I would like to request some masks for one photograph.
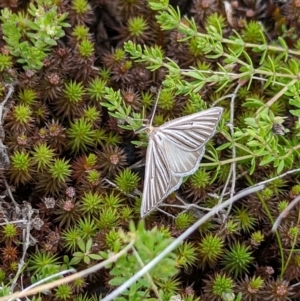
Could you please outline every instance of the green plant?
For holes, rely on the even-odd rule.
[[[40,230],[32,228],[30,235],[39,241],[25,253],[29,259],[36,250],[52,256],[65,254],[60,270],[73,267],[81,269],[103,259],[111,259],[130,244],[130,250],[115,263],[109,263],[100,278],[112,286],[120,286],[169,245],[173,237],[177,237],[206,211],[184,211],[174,220],[158,211],[146,218],[147,230],[142,226],[128,228],[129,220],[140,218],[141,196],[132,197],[142,190],[142,171],[138,163],[145,159],[147,135],[165,122],[215,106],[223,107],[223,115],[215,134],[203,151],[200,169],[183,181],[183,185],[165,201],[177,205],[176,196],[182,196],[185,201],[210,209],[250,186],[267,180],[268,187],[235,203],[226,211],[220,210],[143,278],[137,281],[116,300],[172,300],[178,298],[186,301],[205,300],[297,300],[295,283],[300,279],[298,204],[294,209],[287,208],[291,201],[300,195],[297,183],[300,152],[299,132],[300,100],[300,40],[296,38],[300,30],[298,1],[273,1],[269,7],[266,1],[242,1],[194,0],[182,17],[183,8],[176,9],[164,0],[119,0],[116,6],[100,1],[75,0],[71,1],[55,1],[57,15],[68,11],[73,30],[43,59],[43,68],[38,72],[21,70],[4,41],[0,56],[0,69],[2,73],[0,112],[3,116],[2,154],[9,156],[10,167],[0,171],[1,216],[19,223],[32,209],[25,210],[23,200],[31,202],[34,214],[33,227],[40,217],[45,223]],[[1,265],[7,277],[14,274],[22,276],[26,285],[31,271],[20,271],[20,244],[34,243],[33,238],[23,241],[27,230],[22,223],[18,233],[1,235],[1,253],[4,261]],[[18,184],[13,175],[19,154],[28,154],[28,181]],[[16,1],[5,1],[17,14],[23,41],[30,42],[26,35],[29,30],[22,22],[32,18],[23,5],[13,6]],[[89,298],[80,294],[84,283],[80,278],[77,288],[71,283],[72,296],[68,287],[57,290],[59,298],[84,300]],[[33,275],[35,282],[57,271],[59,265],[51,264]],[[286,213],[274,235],[268,235],[268,243],[262,243],[280,212]],[[46,209],[35,197],[40,193],[43,199],[55,197],[54,205]],[[16,94],[7,99],[8,80],[17,82]],[[89,275],[90,289],[97,282],[96,275]],[[271,265],[277,268],[278,280],[272,276]],[[36,1],[46,8],[50,0]],[[168,213],[177,214],[180,210],[169,207]],[[69,186],[71,175],[76,192]],[[91,255],[98,255],[100,249],[102,256],[94,260]],[[20,279],[13,278],[12,284],[20,284]],[[153,119],[148,127],[144,117]],[[200,278],[195,281],[196,272],[200,269]],[[105,22],[111,15],[116,22]],[[131,148],[131,139],[136,144],[139,148]],[[7,202],[12,193],[16,200]],[[153,104],[157,97],[159,101],[153,110]]]
[[[265,240],[265,237],[263,233],[260,232],[262,231],[257,231],[251,234],[251,241],[254,246],[256,246],[260,244]]]
[[[85,151],[95,145],[95,130],[93,130],[92,125],[90,122],[82,118],[75,120],[74,122],[70,124],[70,128],[67,130],[68,140],[68,144],[72,152],[76,153]]]
[[[190,176],[189,181],[191,186],[195,189],[205,189],[208,184],[209,184],[211,179],[210,178],[209,173],[204,170],[200,168],[194,173],[194,174]]]
[[[203,238],[202,239],[199,245],[199,250],[198,250],[200,257],[200,261],[202,269],[203,268],[208,265],[208,266],[213,267],[217,264],[223,253],[224,243],[224,241],[219,237],[217,235],[213,236],[212,234],[208,234]]]
[[[96,191],[95,193],[91,192],[85,192],[81,199],[81,204],[80,206],[83,213],[83,214],[87,214],[89,216],[98,216],[98,214],[102,204],[103,204],[103,196],[99,195]]]
[[[31,130],[33,125],[32,110],[30,106],[24,104],[21,104],[14,106],[13,110],[9,113],[8,118],[8,122],[6,123],[6,127],[9,127],[11,131],[12,131],[18,134],[26,133]]]
[[[105,92],[106,92],[105,96],[106,102],[101,102],[101,105],[107,108],[109,112],[110,115],[118,119],[124,120],[129,123],[124,125],[120,124],[119,126],[124,129],[131,130],[137,130],[142,127],[142,121],[144,118],[144,116],[138,113],[132,113],[131,108],[131,106],[125,104],[125,103],[121,96],[120,91],[115,91],[111,88],[106,87]]]
[[[118,174],[115,180],[117,186],[120,190],[126,194],[129,193],[133,192],[137,187],[139,182],[139,178],[137,174],[133,172],[129,169],[125,169]]]
[[[61,276],[55,275],[57,276],[52,276],[59,272],[59,266],[50,264],[51,265],[45,265],[44,268],[41,269],[32,275],[30,278],[31,283],[34,284],[40,281],[45,281],[43,282],[48,283],[54,280],[57,280],[61,278]],[[51,277],[51,279],[46,280],[48,281],[43,280],[48,277]]]
[[[124,202],[123,198],[118,194],[112,193],[108,194],[106,194],[103,198],[102,206],[106,208],[113,209],[117,209],[123,206],[123,202]]]
[[[40,69],[43,65],[43,60],[52,47],[56,45],[56,41],[64,35],[63,27],[68,27],[69,25],[63,21],[67,18],[67,14],[58,14],[57,7],[52,0],[43,1],[39,0],[36,4],[30,3],[26,13],[21,13],[17,14],[13,13],[7,8],[3,9],[1,14],[2,28],[5,40],[13,56],[17,58],[18,63],[22,64],[24,69]]]
[[[192,224],[194,223],[196,219],[194,215],[192,213],[188,212],[181,212],[183,213],[179,213],[175,220],[175,224],[178,230],[183,230],[187,228]]]
[[[196,264],[197,258],[197,251],[196,247],[194,247],[192,243],[188,242],[184,242],[176,251],[177,255],[177,264],[181,267],[187,270],[190,267]]]
[[[72,282],[72,290],[76,292],[77,293],[82,292],[84,289],[88,284],[84,278],[81,277],[76,279]]]
[[[204,297],[205,296],[212,298],[214,299],[212,300],[221,300],[221,298],[223,294],[227,294],[228,292],[232,292],[235,286],[233,280],[225,274],[220,273],[216,273],[212,276],[209,276],[209,279],[205,279],[204,281],[205,285],[203,289],[204,293]]]
[[[74,227],[69,227],[68,229],[64,230],[62,234],[63,244],[64,248],[69,251],[73,253],[74,253],[77,248],[77,241],[79,237],[79,235],[78,228],[73,226]]]
[[[77,244],[80,251],[73,253],[73,257],[72,260],[73,264],[77,264],[82,261],[87,264],[90,264],[91,260],[97,260],[95,261],[102,259],[102,256],[99,254],[93,254],[92,251],[92,240],[91,238],[87,240],[86,244],[85,241],[80,238],[77,240]]]
[[[71,23],[74,24],[82,24],[87,23],[87,24],[91,23],[92,19],[92,13],[91,8],[87,0],[75,0],[70,7],[70,15]]]
[[[37,166],[37,170],[39,171],[44,170],[49,167],[49,165],[53,162],[54,156],[54,150],[44,143],[42,143],[35,146],[32,152],[32,159],[33,163]]]
[[[38,251],[31,255],[28,261],[28,268],[27,266],[28,271],[30,271],[34,274],[40,274],[44,272],[46,267],[47,269],[51,268],[52,270],[51,274],[55,274],[54,273],[59,271],[60,267],[60,265],[59,258],[55,256],[45,252],[40,252],[38,249]]]
[[[18,242],[18,236],[20,235],[20,231],[15,224],[11,223],[7,223],[1,227],[0,232],[1,241],[3,241],[7,244],[9,244],[12,242]]]
[[[68,255],[64,255],[63,258],[63,262],[61,266],[61,269],[62,271],[73,268],[74,263],[73,262],[72,260],[74,259],[72,257],[71,261]],[[77,242],[76,240],[76,244],[77,246]]]
[[[57,113],[58,114],[68,118],[69,119],[76,116],[77,117],[81,115],[82,109],[83,98],[85,94],[85,88],[82,82],[79,82],[71,81],[67,83],[66,83],[63,90],[63,96],[55,101],[55,106],[54,108]]]
[[[168,111],[172,111],[173,108],[174,110],[175,100],[175,96],[171,91],[163,90],[162,92],[161,90],[160,96],[158,100],[158,103],[160,107],[164,110]],[[159,122],[158,124],[160,124]]]
[[[240,226],[240,227],[245,233],[249,233],[250,231],[254,229],[255,225],[257,224],[257,220],[251,215],[247,209],[243,208],[237,208],[234,212],[234,216],[237,222],[239,222]]]
[[[90,216],[88,217],[84,217],[79,220],[77,224],[77,228],[79,236],[80,237],[85,240],[85,239],[89,239],[91,237],[95,235],[97,228],[95,223],[93,219],[92,220]]]
[[[101,179],[101,175],[99,171],[95,170],[90,170],[90,171],[86,173],[86,177],[83,180],[83,189],[84,187],[85,191],[89,191],[89,190],[93,191],[98,188],[97,187],[102,186]]]
[[[291,189],[291,194],[296,196],[300,194],[300,185],[298,184],[296,185],[294,185]]]
[[[198,199],[204,196],[209,188],[209,185],[211,181],[211,177],[209,172],[205,171],[204,169],[200,167],[196,172],[189,177],[187,183],[185,183],[187,190],[188,195],[193,197],[194,200]]]
[[[99,219],[97,222],[97,226],[100,230],[107,229],[109,229],[108,230],[118,226],[119,220],[119,215],[116,209],[112,208],[103,208],[99,213]]]
[[[233,290],[228,290],[227,292],[223,292],[221,298],[222,296],[222,300],[227,301],[241,301],[242,299],[242,295],[240,292],[237,296],[231,291]]]
[[[87,89],[87,93],[91,100],[93,104],[99,107],[99,104],[102,100],[105,94],[105,87],[107,86],[107,82],[104,80],[98,77],[89,82]]]
[[[101,112],[95,107],[97,106],[88,106],[83,112],[83,119],[89,122],[94,126],[92,127],[98,127],[98,126],[100,119]]]
[[[9,169],[9,172],[11,180],[15,185],[24,184],[30,181],[31,180],[34,173],[32,166],[32,160],[29,155],[29,154],[24,151],[18,152],[20,151],[16,151],[11,157],[11,165]]]
[[[30,88],[26,88],[18,93],[18,98],[21,104],[30,106],[33,105],[36,101],[38,97],[36,91]]]
[[[0,269],[0,283],[4,283],[4,282],[6,279],[5,271],[2,269]]]
[[[53,195],[57,194],[67,188],[67,184],[70,180],[71,171],[69,161],[64,159],[57,159],[55,158],[47,171],[39,174],[37,181],[36,188],[38,191],[42,191],[46,193],[49,193]]]
[[[10,294],[11,294],[11,290],[8,284],[6,285],[2,283],[1,282],[0,291],[0,295],[1,297],[6,296]]]
[[[133,40],[133,41],[138,43],[142,42],[143,43],[149,39],[149,35],[148,37],[149,31],[149,27],[146,20],[142,17],[139,16],[132,18],[131,17],[128,21],[127,29],[128,31],[128,39]]]
[[[73,161],[72,168],[72,178],[79,182],[83,179],[86,178],[87,174],[97,167],[97,156],[92,153],[88,153],[90,154],[85,154],[81,156],[76,157],[76,159],[74,163]]]
[[[125,222],[123,223],[128,224],[129,221],[133,219],[133,209],[132,209],[128,206],[123,206],[120,210],[120,218]]]
[[[251,251],[249,251],[249,246],[246,246],[237,242],[232,245],[229,250],[226,250],[223,256],[222,263],[224,266],[225,270],[226,270],[231,273],[236,277],[244,272],[248,272],[248,269],[254,258],[251,255]]]
[[[237,288],[240,293],[242,293],[243,299],[241,300],[249,301],[254,299],[257,298],[262,295],[264,287],[264,281],[260,276],[256,276],[249,278],[247,275],[246,277],[238,282],[238,284]]]
[[[107,136],[107,138],[105,142],[106,142],[106,145],[115,146],[118,144],[120,144],[120,137],[116,135],[112,132],[109,132]]]
[[[112,229],[106,234],[105,239],[105,243],[108,247],[108,248],[113,250],[116,244],[120,244],[121,240],[118,231],[114,230],[116,229]]]
[[[0,71],[2,72],[6,70],[7,70],[12,67],[13,63],[12,61],[12,57],[10,55],[6,54],[0,54]]]
[[[66,301],[70,299],[72,295],[72,290],[70,285],[67,284],[63,284],[59,286],[55,289],[55,299],[57,300],[61,300]]]
[[[136,237],[135,247],[135,252],[123,256],[114,264],[110,270],[110,274],[112,278],[109,283],[113,286],[118,286],[126,281],[135,273],[140,270],[142,264],[146,264],[157,255],[171,242],[172,238],[166,238],[163,232],[154,227],[151,231],[147,231],[144,227],[143,223],[139,223],[138,228],[134,228],[133,224],[130,225],[131,233],[135,233]],[[158,293],[166,297],[170,292],[173,293],[177,290],[178,281],[174,279],[179,270],[176,266],[176,255],[174,251],[162,259],[159,265],[156,265],[149,273],[155,284],[158,288]],[[143,297],[148,299],[150,296],[149,288],[153,287],[147,278],[143,279],[140,279],[127,290],[122,293],[124,297],[129,296],[134,299]],[[123,245],[118,244],[114,244],[114,251],[117,252]],[[101,252],[104,258],[108,257],[110,253]],[[115,300],[122,301],[123,297],[119,297]],[[124,236],[120,233],[121,237]]]
[[[94,54],[94,46],[92,42],[87,39],[83,39],[78,45],[78,50],[79,52],[82,57],[89,57]]]
[[[84,39],[88,37],[89,29],[84,25],[78,25],[73,29],[72,36],[74,36],[75,37],[77,41],[83,40]]]

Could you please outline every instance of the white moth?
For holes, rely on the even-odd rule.
[[[157,128],[150,126],[148,135],[149,141],[146,157],[146,163],[144,185],[141,210],[141,217],[145,216],[160,205],[166,197],[174,191],[178,189],[182,182],[182,178],[195,173],[199,166],[200,162],[205,150],[205,145],[212,137],[215,133],[217,125],[221,117],[223,110],[221,107],[215,107],[204,111],[172,120],[164,124]]]

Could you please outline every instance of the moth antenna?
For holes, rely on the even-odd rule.
[[[151,127],[153,122],[154,117],[158,102],[161,91],[161,88],[160,88],[157,94],[157,96],[153,109],[152,115],[151,117],[149,126]]]

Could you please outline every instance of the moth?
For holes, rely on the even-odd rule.
[[[141,217],[144,217],[159,206],[167,196],[179,188],[182,182],[182,178],[195,173],[199,166],[200,162],[205,150],[205,145],[214,135],[223,111],[222,107],[214,107],[207,110],[172,120],[158,127],[149,126],[148,133],[149,141],[146,156],[146,161],[144,187],[142,198],[141,213]]]

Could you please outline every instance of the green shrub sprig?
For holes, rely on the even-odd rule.
[[[25,70],[39,70],[43,65],[43,61],[53,46],[57,44],[57,40],[65,35],[63,28],[70,26],[65,21],[67,14],[58,14],[57,7],[52,0],[43,1],[38,0],[36,5],[31,2],[26,13],[22,14],[22,13],[17,14],[13,13],[8,9],[4,8],[1,13],[2,29],[4,36],[4,38],[13,56],[17,59],[18,63],[22,64]]]

